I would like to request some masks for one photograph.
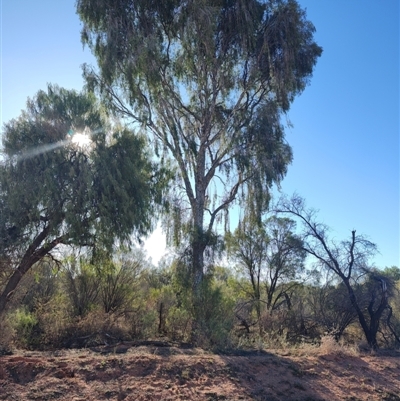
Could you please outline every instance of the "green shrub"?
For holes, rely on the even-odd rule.
[[[41,333],[41,347],[48,346],[54,348],[62,347],[68,337],[70,328],[73,323],[73,309],[67,295],[63,293],[57,293],[47,303],[37,302],[36,307],[35,314],[37,318]]]
[[[167,333],[170,338],[175,341],[181,341],[185,342],[189,340],[190,333],[191,327],[191,316],[188,310],[183,308],[179,308],[176,306],[172,306],[168,312],[166,320],[166,327]]]
[[[232,347],[231,338],[231,334],[234,322],[234,300],[225,294],[220,286],[219,287],[211,277],[207,277],[204,281],[202,291],[202,301],[201,308],[198,312],[197,320],[199,325],[197,336],[197,345],[202,347],[216,349],[224,349]]]
[[[15,330],[16,336],[16,340],[17,344],[21,346],[30,348],[36,346],[40,342],[39,337],[37,334],[38,320],[34,314],[24,309],[17,309],[10,317]]]

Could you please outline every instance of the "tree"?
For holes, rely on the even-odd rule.
[[[329,239],[327,226],[316,221],[315,211],[306,208],[304,200],[299,197],[295,196],[290,200],[283,198],[278,205],[277,212],[287,213],[299,219],[303,227],[304,250],[315,259],[320,268],[328,270],[337,276],[346,288],[349,299],[355,311],[369,346],[374,349],[378,348],[377,335],[381,319],[385,311],[389,308],[390,289],[391,285],[389,279],[373,269],[368,264],[368,260],[376,251],[376,245],[371,242],[364,237],[356,234],[356,230],[351,231],[350,239],[338,242]],[[367,292],[360,290],[367,278],[370,284],[366,286]]]
[[[226,240],[228,255],[236,261],[241,269],[250,281],[250,291],[245,291],[251,300],[252,308],[255,307],[258,322],[261,332],[261,318],[262,286],[263,283],[262,270],[268,244],[268,238],[264,228],[245,220],[241,222],[232,235],[229,231],[226,236]],[[243,318],[241,319],[248,331],[248,325]]]
[[[99,105],[93,95],[71,91],[50,85],[47,92],[39,91],[34,99],[28,100],[26,109],[20,117],[5,124],[3,134],[3,157],[0,163],[0,252],[9,262],[12,267],[6,273],[0,295],[0,314],[4,311],[6,304],[22,278],[33,265],[45,257],[53,255],[57,247],[65,245],[112,248],[116,240],[129,243],[132,233],[138,238],[151,230],[153,216],[161,199],[163,174],[150,160],[145,139],[118,125],[111,126],[103,116]],[[69,130],[82,131],[89,128],[92,132],[91,143],[86,150],[76,146],[70,139],[66,139]]]
[[[134,121],[151,135],[162,162],[171,158],[175,161],[177,172],[171,196],[174,201],[176,232],[184,232],[190,237],[193,301],[195,311],[201,311],[201,290],[205,266],[204,251],[213,243],[215,224],[234,202],[240,200],[250,203],[259,215],[268,203],[270,186],[282,179],[292,158],[291,148],[285,141],[281,117],[288,109],[295,96],[302,92],[309,81],[315,64],[322,50],[313,40],[314,28],[295,0],[226,0],[222,1],[196,0],[183,1],[169,0],[158,2],[146,0],[77,0],[77,11],[84,24],[82,38],[97,58],[99,73],[87,66],[83,69],[88,87],[100,93],[106,105],[117,113]]]
[[[282,218],[272,215],[264,221],[262,227],[249,220],[243,220],[233,234],[227,234],[227,246],[229,254],[242,266],[251,283],[251,297],[254,302],[261,332],[261,317],[262,313],[261,304],[265,303],[266,308],[270,313],[284,303],[291,308],[290,292],[293,287],[299,283],[295,282],[304,268],[304,260],[306,255],[302,248],[302,240],[294,233],[296,225],[294,221],[288,218]],[[263,288],[265,287],[266,299],[262,299]]]
[[[282,301],[287,303],[290,310],[290,291],[297,283],[296,281],[304,270],[304,262],[306,255],[302,247],[302,241],[300,237],[295,234],[296,222],[288,218],[280,218],[273,216],[266,221],[267,230],[269,237],[269,242],[266,255],[266,263],[268,267],[268,276],[266,279],[267,303],[267,309],[272,311],[275,308],[279,306]]]

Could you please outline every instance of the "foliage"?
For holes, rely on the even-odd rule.
[[[0,319],[0,330],[1,334],[0,339],[0,356],[6,354],[11,353],[13,338],[15,338],[15,330],[12,325],[8,316],[1,316]]]
[[[98,302],[101,285],[101,278],[96,273],[94,266],[88,261],[83,258],[78,259],[72,256],[64,262],[65,288],[72,305],[74,315],[83,317],[92,309],[96,308]]]
[[[0,166],[0,249],[3,256],[12,266],[11,271],[7,271],[0,297],[0,314],[4,311],[5,306],[22,277],[31,267],[61,245],[95,246],[111,249],[116,241],[129,243],[132,233],[139,237],[149,232],[157,206],[161,201],[161,191],[165,174],[151,162],[145,139],[118,125],[111,126],[102,113],[99,105],[92,94],[72,92],[49,84],[47,92],[39,91],[34,99],[27,100],[27,108],[20,117],[5,124],[3,135],[3,157]],[[90,129],[92,143],[86,150],[75,146],[67,137],[68,131]]]
[[[280,218],[271,214],[260,226],[251,220],[245,219],[241,222],[233,234],[228,233],[226,237],[228,254],[238,264],[241,271],[250,281],[248,288],[242,287],[252,305],[255,309],[261,335],[263,329],[262,317],[267,309],[271,313],[285,304],[289,310],[291,306],[291,295],[300,278],[300,274],[304,269],[305,253],[302,248],[302,241],[295,233],[295,222],[287,218]],[[250,324],[241,313],[242,324]]]
[[[19,309],[14,312],[13,317],[13,324],[21,346],[29,347],[36,344],[37,339],[34,331],[37,326],[38,321],[35,315],[23,309]]]
[[[132,255],[122,255],[114,260],[97,260],[96,263],[101,263],[96,268],[97,276],[101,279],[100,290],[100,296],[103,309],[105,313],[120,313],[128,309],[135,295],[137,288],[138,277],[143,267],[141,260],[132,258]]]
[[[248,203],[259,215],[268,203],[270,186],[282,179],[292,158],[291,149],[285,140],[281,117],[288,109],[295,96],[302,92],[309,81],[315,64],[322,51],[313,39],[314,27],[306,18],[305,13],[294,0],[245,1],[239,0],[216,2],[201,0],[152,2],[147,0],[92,1],[77,0],[77,11],[84,24],[81,40],[91,49],[97,60],[99,72],[88,66],[83,68],[88,88],[99,91],[107,107],[139,124],[152,137],[161,164],[173,158],[177,173],[170,192],[172,206],[170,210],[174,220],[167,223],[172,238],[179,243],[183,234],[190,242],[191,256],[193,306],[196,312],[201,313],[201,291],[206,265],[204,257],[206,249],[213,246],[215,237],[215,225],[228,211],[230,206],[238,200]]]
[[[176,263],[168,264],[155,268],[148,265],[140,251],[118,254],[111,259],[106,255],[97,258],[95,263],[84,257],[71,256],[65,259],[59,269],[51,268],[49,261],[37,264],[25,276],[16,292],[2,326],[2,335],[0,342],[3,352],[12,348],[12,338],[15,345],[26,348],[49,349],[64,347],[81,347],[127,340],[154,339],[158,337],[176,342],[187,342],[191,340],[191,330],[193,322],[193,308],[191,304],[191,288],[184,285],[184,272],[180,272]],[[234,347],[257,348],[284,348],[307,344],[313,347],[321,342],[325,344],[324,335],[351,346],[359,343],[363,335],[355,319],[356,313],[348,297],[347,289],[343,283],[332,281],[320,283],[309,283],[297,280],[291,291],[290,310],[285,303],[271,312],[263,308],[259,322],[246,293],[251,289],[250,281],[229,268],[216,265],[206,276],[207,288],[202,289],[203,322],[197,344],[209,349],[220,350]],[[377,339],[378,345],[391,348],[399,346],[393,333],[399,333],[398,281],[390,289],[390,309],[386,309],[381,318]],[[115,286],[116,293],[125,295],[119,308],[109,308],[106,314],[101,293],[103,285],[109,285],[111,272],[113,283],[123,265],[132,268],[125,271],[133,281],[127,286]],[[362,309],[366,314],[372,291],[376,290],[374,278],[366,276],[353,288]],[[83,313],[79,313],[71,287],[71,280],[78,291]],[[82,275],[87,275],[86,280],[93,280],[96,286],[83,286]],[[91,298],[90,293],[97,286],[96,297]],[[262,300],[267,298],[264,290]],[[259,323],[263,329],[260,335]],[[76,265],[71,267],[72,260]],[[121,294],[117,288],[123,289]]]

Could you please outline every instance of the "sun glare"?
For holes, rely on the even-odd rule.
[[[85,147],[89,145],[90,145],[91,141],[90,137],[88,135],[80,133],[75,133],[72,137],[71,139],[72,143],[73,143],[80,147]]]

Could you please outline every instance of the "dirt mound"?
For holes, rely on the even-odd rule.
[[[77,401],[118,400],[261,400],[306,400],[310,401],[325,400],[371,400],[400,401],[400,358],[395,354],[391,356],[354,356],[337,353],[321,355],[306,355],[290,352],[267,352],[236,355],[215,355],[199,349],[183,349],[175,347],[149,346],[134,347],[122,344],[112,348],[100,348],[92,350],[69,350],[54,352],[26,352],[0,357],[0,400],[73,400]]]

